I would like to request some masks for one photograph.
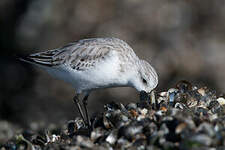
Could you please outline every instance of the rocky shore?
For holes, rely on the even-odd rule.
[[[192,84],[186,81],[179,81],[174,87],[162,92],[155,92],[150,95],[142,91],[140,95],[140,100],[137,100],[137,103],[130,103],[126,104],[112,102],[104,106],[104,112],[92,115],[91,119],[93,131],[89,132],[83,121],[78,117],[74,120],[70,120],[64,127],[48,129],[37,132],[28,131],[25,129],[19,130],[8,122],[0,121],[0,141],[6,141],[0,145],[0,150],[11,149],[16,150],[31,149],[45,150],[54,149],[103,149],[109,150],[116,149],[141,149],[153,150],[162,149],[166,150],[173,149],[181,149],[186,150],[193,149],[208,149],[212,150],[225,148],[225,101],[224,96],[207,87],[200,87]]]

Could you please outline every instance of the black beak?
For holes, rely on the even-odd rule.
[[[149,94],[147,92],[143,91],[141,91],[140,94],[140,101],[149,101],[150,99]]]
[[[145,92],[146,91],[141,91],[140,94],[140,102],[144,105],[145,105],[144,107],[148,106],[147,105],[151,105],[152,108],[155,109],[159,106],[158,105],[155,95],[155,91],[154,90],[149,93]]]

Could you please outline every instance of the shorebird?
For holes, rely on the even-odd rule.
[[[55,77],[63,80],[68,83],[72,85],[75,90],[75,95],[73,99],[77,107],[81,117],[90,129],[90,122],[87,107],[88,97],[91,91],[98,89],[108,88],[113,87],[132,87],[139,91],[144,91],[149,93],[157,86],[158,82],[158,76],[154,68],[146,61],[141,59],[136,55],[131,47],[125,42],[117,38],[91,38],[89,39],[85,39],[72,43],[60,48],[32,54],[21,58],[22,61],[28,62],[37,65],[47,71],[51,75]],[[79,98],[82,93],[84,97],[82,101],[84,110],[82,109]],[[85,110],[85,116],[83,115]]]

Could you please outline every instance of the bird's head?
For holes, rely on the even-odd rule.
[[[136,88],[140,93],[140,91],[144,91],[148,93],[149,93],[157,86],[158,82],[158,76],[155,70],[148,62],[144,60],[140,60],[137,66],[137,70],[138,70],[135,74],[134,78],[132,80],[133,87]]]

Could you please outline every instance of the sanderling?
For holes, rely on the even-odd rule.
[[[90,92],[96,89],[106,88],[113,87],[132,87],[140,91],[150,92],[157,86],[158,82],[158,77],[156,72],[154,68],[146,61],[138,58],[131,47],[125,42],[119,39],[115,38],[93,38],[89,39],[85,39],[72,43],[60,48],[32,54],[26,57],[21,58],[21,60],[37,65],[44,69],[53,76],[63,80],[66,82],[71,84],[75,89],[76,93],[74,99],[76,105],[83,120],[87,123],[88,127],[90,127],[90,121],[88,115],[87,106],[87,102]],[[83,94],[84,97],[82,101],[85,112],[86,121],[85,121],[83,109],[81,107],[79,99],[79,95]]]

